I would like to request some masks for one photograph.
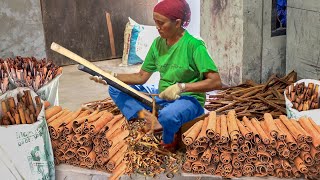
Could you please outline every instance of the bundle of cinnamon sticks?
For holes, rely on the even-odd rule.
[[[105,98],[107,99],[101,100],[93,101],[82,104],[82,107],[85,109],[91,109],[89,110],[93,111],[97,109],[100,109],[102,112],[102,110],[106,110],[116,115],[121,113],[120,112],[120,111],[111,98]]]
[[[267,82],[263,84],[257,84],[250,80],[238,86],[228,88],[221,91],[215,95],[210,95],[206,103],[205,108],[210,111],[216,111],[218,115],[227,113],[231,110],[236,110],[238,117],[242,117],[246,116],[250,118],[256,118],[259,120],[263,117],[264,113],[269,113],[276,117],[280,115],[286,115],[285,102],[284,98],[283,93],[286,87],[296,81],[297,74],[293,71],[286,76],[281,78],[276,77],[275,75],[271,76]]]
[[[286,88],[285,92],[288,99],[292,102],[293,106],[293,108],[297,109],[299,111],[305,111],[313,109],[319,109],[319,101],[320,101],[318,93],[319,91],[319,84],[309,83],[306,87],[304,82],[301,83],[299,83],[294,86],[294,84],[292,84]]]
[[[22,57],[18,56],[14,58],[0,59],[1,73],[1,78],[3,82],[5,88],[5,83],[7,82],[6,78],[9,77],[13,84],[18,87],[28,87],[36,91],[43,86],[47,84],[54,78],[62,73],[62,67],[56,66],[53,62],[46,59],[37,60],[36,58],[32,57]]]
[[[128,147],[128,145],[125,140],[129,134],[127,127],[127,121],[122,114],[115,115],[106,110],[99,110],[99,109],[92,111],[80,108],[74,112],[67,109],[63,109],[59,106],[54,106],[46,110],[46,117],[51,138],[56,164],[64,163],[85,168],[105,171],[113,174],[112,178],[118,179],[125,172],[126,166],[126,162],[123,160]]]
[[[15,102],[15,98],[13,97],[9,97],[6,99],[1,101],[2,113],[2,117],[0,123],[2,125],[8,125],[27,124],[31,124],[37,121],[37,118],[42,108],[42,105],[41,100],[39,96],[37,96],[33,99],[31,95],[29,90],[25,90],[27,91],[23,91],[23,94],[18,94],[16,99],[19,101]]]
[[[198,122],[182,135],[183,142],[186,146],[186,159],[182,168],[185,172],[203,174],[219,175],[227,178],[247,176],[273,176],[283,178],[301,177],[317,179],[320,178],[319,169],[320,171],[320,128],[312,119],[303,117],[298,120],[290,119],[283,115],[279,115],[278,119],[274,119],[270,113],[265,113],[262,121],[258,121],[255,117],[250,119],[246,117],[239,119],[234,110],[230,110],[227,115],[223,114],[219,116],[213,111],[204,119]]]

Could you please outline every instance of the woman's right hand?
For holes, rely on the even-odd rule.
[[[106,81],[101,78],[103,77],[99,76],[90,76],[89,79],[95,81],[97,83],[99,83],[104,85],[108,85]]]

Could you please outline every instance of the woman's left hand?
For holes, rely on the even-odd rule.
[[[167,88],[162,92],[159,95],[159,96],[161,99],[170,100],[175,100],[179,98],[180,98],[180,93],[181,95],[182,90],[178,83],[173,85],[172,85]]]

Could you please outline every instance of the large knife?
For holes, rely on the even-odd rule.
[[[79,63],[78,69],[94,76],[100,76],[110,85],[129,95],[134,98],[152,108],[153,106],[153,102],[152,98],[134,89],[128,85],[96,66],[92,63],[76,54],[65,48],[54,42],[51,45],[51,49]],[[155,105],[157,110],[161,109],[160,105]]]

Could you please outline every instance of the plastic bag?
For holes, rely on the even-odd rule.
[[[287,116],[289,118],[298,119],[303,116],[312,118],[316,123],[316,124],[320,125],[320,109],[316,109],[305,111],[299,111],[293,108],[293,105],[291,101],[286,97],[286,93],[284,93],[286,106]],[[320,85],[320,81],[309,79],[303,79],[298,81],[297,82],[293,84],[295,85],[303,82],[307,85],[310,83],[312,83]],[[320,94],[320,89],[318,93]]]
[[[61,74],[60,74],[53,79],[47,84],[42,87],[36,92],[39,97],[44,101],[46,101],[50,102],[50,104],[54,106],[58,106],[59,104],[59,97],[58,92],[60,76],[61,78],[62,74]]]
[[[155,26],[140,25],[129,17],[129,22],[127,23],[124,35],[124,48],[123,53],[122,62],[121,66],[125,66],[130,65],[139,64],[143,62],[155,38],[156,38],[160,35],[159,34]]]
[[[43,106],[42,109],[35,123],[31,124],[0,126],[0,147],[0,154],[1,152],[0,163],[2,179],[30,179],[34,180],[41,179],[55,179],[55,172],[54,159],[50,137],[45,117],[45,111]],[[33,99],[37,94],[29,88],[23,87],[18,87],[18,88],[7,92],[0,97],[0,101],[1,101],[10,97],[14,97],[17,103],[17,93],[23,93],[24,90],[30,90]],[[0,112],[2,115],[2,110],[0,107]]]

